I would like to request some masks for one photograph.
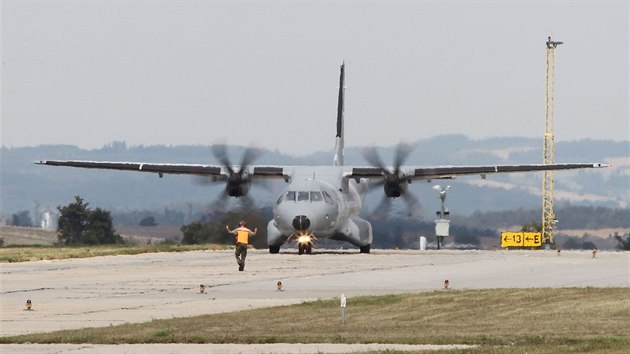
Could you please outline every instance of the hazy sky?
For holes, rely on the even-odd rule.
[[[247,145],[251,143],[289,153],[302,154],[334,147],[338,70],[343,59],[347,65],[346,145],[387,145],[450,133],[462,133],[471,137],[518,136],[543,137],[545,108],[545,41],[548,34],[565,43],[556,50],[556,141],[564,141],[584,138],[629,140],[628,113],[628,1],[448,1],[354,2],[222,1],[2,1],[2,145],[15,147],[45,144],[71,144],[94,149],[116,140],[125,140],[130,145],[210,144],[223,139],[229,143]]]

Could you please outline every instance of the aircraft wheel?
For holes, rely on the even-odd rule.
[[[307,254],[311,254],[312,252],[312,246],[313,245],[309,244],[305,246],[305,250]]]
[[[301,244],[299,244],[298,249],[299,256],[300,255],[302,255],[304,253],[305,249],[305,247]]]
[[[269,253],[274,254],[275,254],[279,253],[280,247],[281,246],[270,245],[269,248]]]
[[[366,246],[361,246],[360,249],[360,253],[370,253],[370,245],[364,245]]]

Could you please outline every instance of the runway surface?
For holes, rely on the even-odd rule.
[[[189,316],[295,303],[312,300],[338,297],[343,293],[349,298],[360,295],[427,291],[439,289],[447,278],[453,289],[528,287],[630,287],[630,254],[626,252],[600,252],[593,259],[590,251],[563,251],[559,257],[554,251],[413,251],[375,250],[370,254],[360,254],[355,251],[319,251],[312,255],[298,255],[293,251],[273,255],[264,250],[249,250],[245,272],[238,272],[233,251],[205,251],[98,257],[93,258],[2,264],[1,312],[2,316],[0,336],[86,327],[107,326],[130,322],[143,322],[155,319]],[[33,302],[33,311],[24,311],[27,298]],[[276,281],[283,281],[284,291],[276,291]],[[199,284],[206,285],[206,294],[199,294]]]

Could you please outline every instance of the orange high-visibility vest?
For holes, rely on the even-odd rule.
[[[236,241],[237,243],[241,243],[248,244],[248,239],[251,232],[251,230],[247,228],[243,227],[240,227],[235,230],[237,233]]]

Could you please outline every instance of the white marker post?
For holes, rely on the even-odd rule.
[[[346,319],[346,298],[344,294],[341,294],[340,300],[341,312],[341,322],[344,323],[345,323]]]

